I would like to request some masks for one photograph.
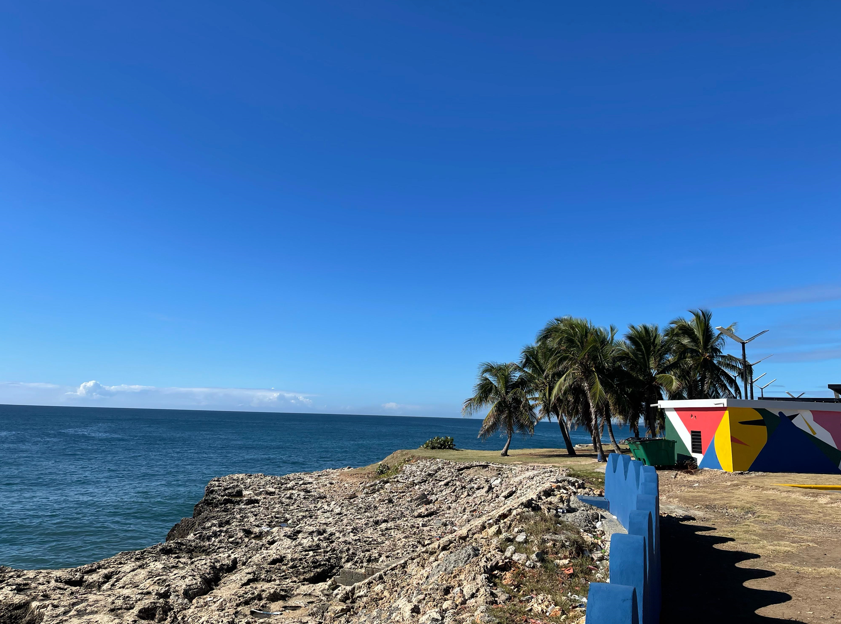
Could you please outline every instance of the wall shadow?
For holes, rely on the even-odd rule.
[[[746,581],[774,576],[775,572],[759,569],[736,567],[739,562],[761,558],[756,554],[715,548],[716,545],[734,541],[732,538],[717,536],[713,527],[690,524],[673,517],[663,516],[661,522],[662,572],[662,603],[661,624],[682,623],[738,622],[747,624],[798,621],[764,616],[755,613],[760,608],[789,601],[792,596],[783,592],[748,588],[744,585]]]

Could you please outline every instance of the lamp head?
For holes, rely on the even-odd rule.
[[[731,329],[720,326],[717,326],[716,329],[721,333],[729,337],[735,341],[741,343],[747,342],[739,338]]]

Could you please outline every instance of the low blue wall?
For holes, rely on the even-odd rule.
[[[658,476],[654,467],[648,467],[626,455],[610,454],[605,475],[605,497],[608,509],[629,533],[612,535],[610,543],[610,583],[594,583],[590,585],[586,619],[587,624],[659,624],[661,603],[661,574]]]

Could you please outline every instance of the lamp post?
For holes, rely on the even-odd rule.
[[[729,328],[718,326],[715,329],[737,342],[741,344],[742,350],[743,376],[743,382],[745,398],[749,399],[748,384],[748,368],[749,366],[746,355],[746,345],[769,330],[764,330],[748,339],[742,339],[739,337]]]
[[[788,391],[785,392],[793,399],[798,399],[802,397],[805,393],[806,392],[801,392],[800,394],[795,396],[794,394]]]
[[[773,354],[769,354],[769,355],[762,358],[750,364],[751,371],[753,371],[755,366],[761,362],[773,356]],[[750,390],[751,392],[750,399],[753,400],[754,398],[754,392],[753,383]]]
[[[770,354],[760,359],[755,362],[751,363],[751,367],[755,366],[756,364],[760,363],[765,360],[773,356],[775,354]]]
[[[754,394],[754,386],[757,382],[758,381],[768,373],[763,373],[757,377],[751,379],[751,400],[753,400]],[[751,365],[752,369],[753,365]]]
[[[761,398],[764,398],[764,389],[768,387],[778,379],[775,378],[763,386],[760,386],[761,396]]]

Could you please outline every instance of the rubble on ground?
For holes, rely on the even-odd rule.
[[[192,516],[172,528],[164,543],[72,569],[23,571],[0,567],[0,624],[153,622],[203,624],[246,624],[260,621],[310,623],[358,623],[413,622],[428,624],[497,621],[506,608],[528,613],[533,622],[577,621],[583,617],[587,581],[606,578],[606,541],[599,512],[578,502],[574,496],[598,494],[557,467],[519,466],[423,459],[408,463],[387,479],[360,478],[348,469],[281,476],[233,475],[212,480]],[[529,593],[547,573],[558,579],[545,593]]]

